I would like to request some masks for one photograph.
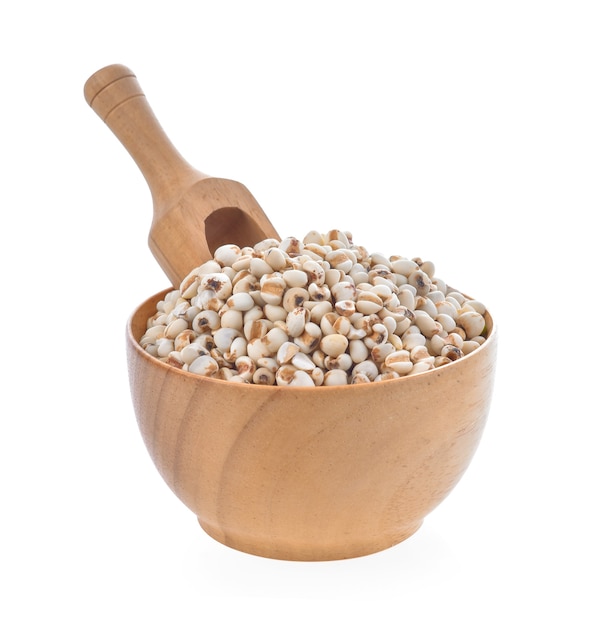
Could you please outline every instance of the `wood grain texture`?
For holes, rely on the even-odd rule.
[[[147,355],[137,343],[163,291],[142,304],[130,319],[127,334],[128,365],[134,409],[145,444],[160,474],[176,495],[196,515],[205,532],[229,547],[261,556],[291,560],[325,560],[349,558],[369,554],[397,544],[415,532],[426,516],[446,497],[463,474],[477,448],[487,418],[492,394],[497,338],[490,315],[486,317],[491,336],[478,350],[451,364],[413,377],[390,381],[339,387],[302,388],[244,385],[201,377],[172,368]]]
[[[174,286],[178,286],[191,270],[212,257],[215,249],[225,243],[234,243],[241,246],[252,245],[266,238],[280,238],[272,224],[248,189],[239,182],[209,176],[192,167],[175,148],[156,118],[134,73],[124,65],[115,64],[105,67],[92,75],[84,84],[84,95],[87,102],[118,138],[137,164],[149,185],[153,203],[153,217],[148,241],[151,251]]]
[[[425,516],[447,496],[466,469],[478,445],[489,411],[494,375],[496,336],[490,316],[486,317],[491,334],[482,347],[454,363],[410,378],[351,386],[307,388],[246,385],[205,378],[170,367],[144,352],[138,342],[165,291],[142,304],[130,319],[127,334],[128,369],[134,408],[143,440],[158,471],[176,495],[196,515],[203,529],[215,539],[235,549],[267,557],[294,560],[325,560],[349,558],[373,553],[401,542],[418,530]],[[212,257],[219,244],[253,245],[262,239],[279,236],[249,191],[238,182],[208,176],[190,166],[175,149],[156,119],[134,74],[123,65],[112,65],[91,76],[84,88],[86,100],[116,135],[134,159],[148,182],[153,197],[153,220],[149,236],[150,248],[175,287],[192,269]]]

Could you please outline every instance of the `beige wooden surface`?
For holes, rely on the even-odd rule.
[[[235,383],[191,374],[163,363],[146,353],[138,343],[158,302],[166,293],[162,292],[141,305],[131,319],[127,337],[128,366],[134,407],[143,439],[159,473],[183,503],[195,513],[206,533],[228,546],[262,556],[293,560],[329,560],[360,556],[384,549],[403,541],[418,529],[426,515],[446,497],[465,471],[479,443],[491,402],[496,354],[496,332],[489,314],[487,320],[490,336],[478,350],[452,363],[422,374],[389,381],[346,386],[307,388],[267,386]]]
[[[148,243],[157,261],[175,287],[193,269],[209,258],[217,247],[226,243],[235,243],[241,246],[252,245],[265,238],[278,236],[272,224],[248,189],[239,182],[210,176],[199,171],[190,165],[175,148],[158,121],[134,73],[124,65],[116,64],[99,69],[84,84],[84,95],[87,102],[118,138],[137,164],[149,185],[153,201],[153,216]]]

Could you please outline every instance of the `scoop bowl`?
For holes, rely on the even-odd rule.
[[[453,363],[423,373],[394,380],[344,386],[305,388],[243,384],[203,377],[174,368],[147,354],[139,344],[148,320],[168,289],[143,302],[129,318],[126,335],[129,378],[134,409],[143,440],[159,473],[178,498],[195,514],[207,535],[232,548],[264,557],[289,560],[320,561],[358,557],[386,549],[410,537],[421,525],[425,517],[449,494],[469,465],[479,443],[490,408],[497,348],[497,334],[490,314],[486,314],[488,337],[481,347]]]

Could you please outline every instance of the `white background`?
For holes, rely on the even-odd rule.
[[[592,222],[600,201],[600,20],[595,1],[347,2],[116,1],[92,2],[11,2],[3,11],[0,42],[2,195],[1,230],[2,415],[1,419],[0,620],[3,624],[340,624],[348,622],[379,624],[599,624],[598,457],[598,228]],[[114,62],[132,67],[172,142],[198,169],[247,184],[282,236],[340,227],[369,249],[431,259],[443,279],[486,302],[499,325],[500,347],[494,401],[481,445],[463,480],[410,540],[381,553],[345,562],[287,563],[238,553],[211,540],[161,480],[143,446],[132,411],[125,364],[124,325],[134,306],[169,284],[145,245],[151,217],[150,191],[130,156],[83,100],[83,83],[94,71]]]

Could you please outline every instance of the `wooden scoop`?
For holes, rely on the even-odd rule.
[[[135,161],[149,185],[153,202],[153,219],[149,234],[149,246],[156,259],[174,286],[178,286],[190,271],[212,257],[217,247],[226,243],[248,246],[267,238],[279,238],[275,229],[255,199],[245,186],[235,181],[208,176],[189,165],[171,143],[154,114],[133,72],[123,65],[117,64],[100,69],[85,82],[84,90],[85,100],[114,133]]]

